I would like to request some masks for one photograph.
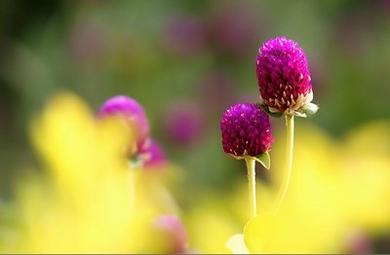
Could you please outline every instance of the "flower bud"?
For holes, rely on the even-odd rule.
[[[246,156],[255,157],[270,150],[274,139],[272,135],[270,123],[268,115],[261,110],[260,107],[255,104],[248,104],[236,104],[227,109],[223,115],[220,125],[222,133],[222,142],[224,151],[229,154],[239,159]]]
[[[310,73],[306,57],[302,48],[295,41],[282,37],[277,37],[264,43],[260,48],[256,60],[256,71],[260,93],[261,105],[266,106],[266,110],[272,113],[283,113],[302,116],[305,115],[296,114],[303,107],[311,102],[313,98],[311,79]]]

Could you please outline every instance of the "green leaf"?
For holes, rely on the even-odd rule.
[[[262,165],[268,170],[270,169],[271,163],[270,156],[268,152],[266,152],[264,153],[259,155],[255,157],[253,157],[253,159],[260,163]]]

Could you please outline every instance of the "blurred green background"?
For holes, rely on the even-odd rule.
[[[258,94],[255,71],[255,59],[258,47],[266,40],[277,35],[284,35],[298,41],[306,51],[311,70],[314,89],[314,102],[319,104],[321,109],[310,121],[339,138],[353,127],[374,120],[390,118],[390,85],[387,77],[390,70],[390,1],[329,0],[325,1],[160,1],[99,1],[95,0],[73,1],[0,1],[0,160],[1,164],[0,189],[4,195],[9,193],[13,184],[31,164],[36,164],[28,135],[28,129],[31,119],[40,112],[49,97],[62,90],[70,90],[84,98],[95,112],[106,99],[117,94],[127,94],[142,103],[150,119],[152,134],[165,149],[168,158],[184,168],[186,186],[195,198],[197,190],[229,189],[236,176],[246,173],[235,170],[243,165],[224,155],[220,143],[219,122],[222,112],[233,102],[257,102]],[[277,130],[283,121],[275,121],[274,126]],[[309,120],[298,120],[298,126]],[[187,204],[182,197],[182,206]]]

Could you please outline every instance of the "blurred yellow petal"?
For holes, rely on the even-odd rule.
[[[224,206],[220,204],[216,198],[207,197],[207,199],[199,203],[201,205],[189,213],[186,219],[187,227],[190,239],[190,246],[195,248],[200,253],[229,253],[230,251],[226,246],[226,241],[239,230],[233,221],[229,213],[225,210]]]
[[[248,254],[248,250],[244,242],[244,236],[241,234],[236,234],[229,238],[226,244],[227,248],[231,251],[232,254]]]
[[[338,143],[318,129],[306,125],[298,132],[294,160],[294,174],[289,192],[279,212],[266,211],[249,221],[245,228],[244,233],[246,244],[251,252],[272,252],[319,253],[339,252],[343,250],[348,233],[357,230],[372,232],[384,230],[389,227],[390,219],[390,188],[388,184],[390,177],[390,163],[388,157],[384,157],[388,151],[389,137],[388,128],[390,124],[381,122],[366,126],[353,131],[348,135],[345,143]],[[273,162],[280,162],[283,158],[283,149],[276,147],[273,152]],[[277,163],[277,169],[273,168],[270,174],[274,174],[275,184],[280,176],[279,170],[281,165]],[[375,145],[379,143],[380,150],[376,153]]]
[[[144,199],[140,196],[141,192],[136,193],[136,204],[132,203],[132,191],[137,190],[135,185],[139,185],[140,174],[130,174],[125,154],[129,143],[133,143],[132,133],[124,123],[114,118],[103,121],[96,121],[86,105],[77,97],[68,93],[63,93],[50,101],[41,117],[35,120],[31,132],[32,140],[38,151],[46,163],[49,174],[47,181],[37,178],[28,179],[20,186],[18,203],[22,219],[22,235],[15,248],[16,251],[40,252],[112,252],[163,251],[163,237],[157,235],[153,229],[152,222],[158,211],[150,200]]]

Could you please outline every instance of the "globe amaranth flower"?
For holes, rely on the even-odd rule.
[[[240,103],[232,106],[224,112],[220,125],[222,133],[222,142],[224,151],[236,158],[241,159],[247,156],[256,157],[270,150],[274,139],[272,135],[270,121],[268,115],[260,109],[259,105],[247,103],[243,104]]]
[[[124,118],[128,123],[135,133],[137,144],[138,150],[146,146],[148,140],[149,134],[149,127],[148,120],[145,114],[143,107],[135,100],[127,96],[122,95],[118,95],[111,98],[106,101],[101,107],[98,113],[98,118],[105,118],[111,116],[119,116]]]
[[[284,113],[294,115],[303,116],[307,113],[316,112],[317,106],[311,103],[313,96],[310,72],[305,54],[302,48],[295,41],[282,37],[277,37],[264,43],[260,48],[256,60],[256,71],[262,104],[265,108],[267,112],[276,113]]]

